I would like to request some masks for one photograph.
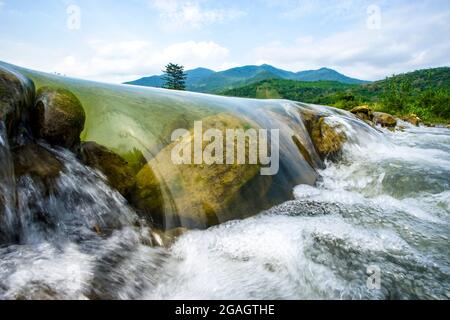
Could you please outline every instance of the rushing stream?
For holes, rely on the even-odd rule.
[[[301,185],[292,190],[296,199],[282,204],[251,218],[228,222],[204,231],[188,231],[168,249],[152,246],[154,241],[150,229],[127,205],[121,196],[107,186],[99,173],[84,166],[68,151],[42,146],[64,163],[63,171],[57,179],[55,190],[45,203],[40,202],[40,188],[23,176],[16,187],[21,219],[20,244],[0,247],[0,298],[79,299],[312,299],[408,298],[450,299],[449,235],[450,228],[450,129],[408,127],[404,132],[357,130],[349,119],[337,116],[332,120],[343,123],[349,140],[344,147],[343,159],[336,163],[328,163],[315,186]],[[28,207],[43,207],[49,214],[53,228],[44,228],[28,214]],[[368,266],[380,270],[380,290],[367,287]],[[97,223],[103,232],[113,232],[107,238],[88,227]],[[7,147],[2,144],[2,175],[4,175]]]
[[[36,72],[0,63],[0,264],[0,299],[450,299],[450,129],[417,127],[401,122],[395,131],[374,127],[339,109],[282,100],[241,99],[149,88],[100,84]],[[279,129],[279,172],[272,176],[260,175],[259,165],[176,165],[170,158],[172,147],[171,132],[183,127],[191,138],[193,122],[201,120],[205,127],[218,129]],[[40,133],[49,123],[62,126],[72,122],[58,123],[59,116],[42,125],[40,120],[67,104],[84,115],[75,129],[62,131],[66,138],[76,133],[70,146],[63,140],[48,140]],[[338,142],[339,150],[324,156],[322,146],[331,140],[331,149]],[[103,167],[87,162],[86,152],[98,157]],[[112,176],[106,165],[123,175]]]

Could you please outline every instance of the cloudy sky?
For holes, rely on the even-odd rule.
[[[450,65],[450,0],[370,0],[189,0],[39,0],[0,0],[0,60],[43,71],[64,73],[69,76],[109,82],[121,82],[147,75],[158,74],[167,62],[182,63],[186,68],[207,67],[218,71],[241,65],[266,63],[289,70],[296,71],[329,67],[353,77],[370,80],[380,79],[393,74],[423,68]]]

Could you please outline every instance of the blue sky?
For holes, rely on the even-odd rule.
[[[238,1],[188,0],[15,0],[0,0],[0,60],[47,72],[57,72],[76,77],[109,82],[121,82],[152,74],[158,74],[167,62],[181,63],[187,68],[204,67],[221,70],[240,65],[266,63],[293,71],[330,67],[353,77],[370,80],[380,79],[392,74],[423,68],[450,65],[450,0],[413,1],[391,0],[242,0]]]

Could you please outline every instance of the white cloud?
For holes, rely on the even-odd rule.
[[[60,73],[70,76],[110,82],[122,82],[134,79],[143,76],[155,74],[159,74],[164,65],[170,62],[180,63],[188,69],[200,66],[211,68],[224,63],[229,55],[229,50],[212,41],[199,41],[201,42],[190,41],[172,44],[164,48],[159,49],[149,42],[143,41],[128,41],[111,43],[107,43],[100,41],[93,41],[89,43],[91,49],[91,53],[89,57],[83,56],[78,57],[71,55],[64,58],[62,62],[56,65],[55,70]]]
[[[427,12],[426,7],[418,6],[409,6],[394,10],[382,12],[382,22],[380,30],[368,30],[364,21],[360,21],[359,27],[343,32],[339,32],[329,36],[320,38],[316,37],[299,38],[293,43],[287,45],[283,43],[270,43],[259,47],[254,50],[255,59],[293,70],[301,70],[326,66],[335,68],[352,76],[370,80],[379,79],[391,74],[409,71],[416,69],[450,64],[450,43],[447,38],[450,33],[450,10],[438,12]]]
[[[195,1],[173,0],[150,0],[151,7],[159,12],[160,19],[166,29],[177,29],[183,27],[193,27],[197,28],[209,24],[234,19],[243,15],[244,15],[244,11],[233,9],[207,8],[204,1],[197,0]]]

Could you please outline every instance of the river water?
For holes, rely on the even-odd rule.
[[[40,197],[41,188],[26,175],[17,181],[15,199],[19,206],[20,244],[0,246],[0,299],[417,299],[450,299],[450,130],[441,128],[417,128],[406,125],[406,131],[356,130],[349,119],[335,115],[331,119],[342,124],[348,138],[341,161],[327,164],[315,186],[299,185],[292,190],[295,200],[284,203],[251,218],[233,221],[202,231],[188,231],[168,249],[155,246],[150,228],[138,217],[117,192],[109,188],[101,174],[84,166],[68,151],[42,146],[55,155],[64,165],[63,171],[57,179],[56,186],[49,197]],[[32,218],[29,209],[37,207],[46,211],[52,221],[50,230]],[[4,141],[1,147],[2,163],[7,163],[7,147]],[[101,235],[90,227],[94,223],[110,235]],[[6,176],[9,169],[2,167],[2,174]],[[11,210],[6,200],[3,210]],[[0,187],[6,190],[7,184]]]

